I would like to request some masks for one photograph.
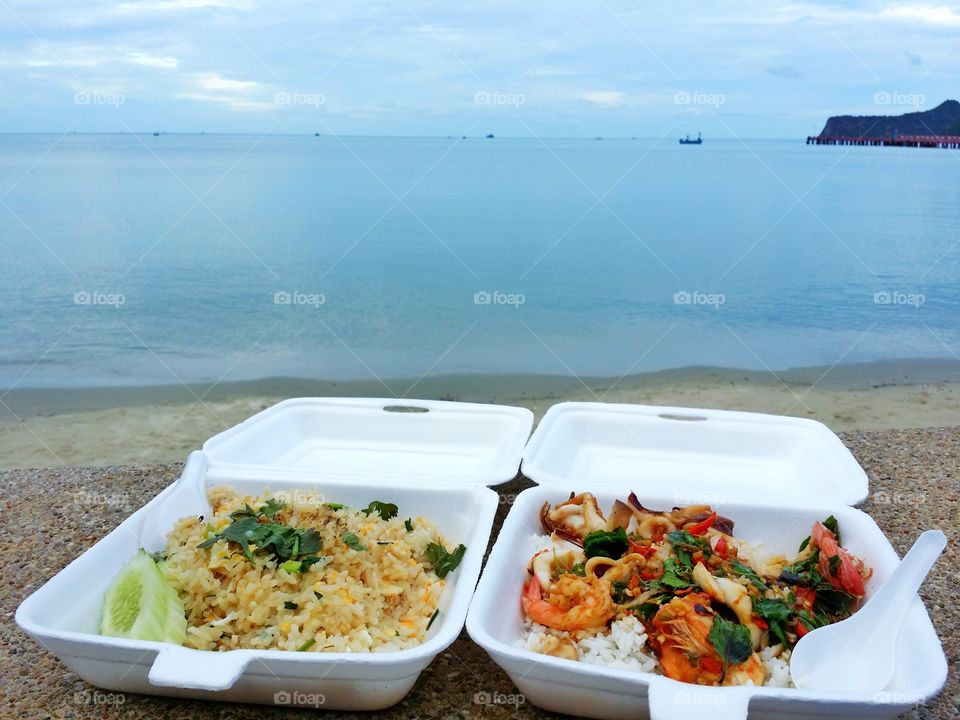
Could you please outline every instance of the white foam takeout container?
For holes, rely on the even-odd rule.
[[[480,570],[498,501],[497,493],[485,486],[513,479],[534,418],[528,410],[504,406],[428,401],[317,398],[286,400],[209,440],[189,457],[180,478],[26,599],[15,613],[18,625],[86,681],[108,690],[217,700],[319,707],[328,709],[377,710],[398,702],[412,687],[421,671],[460,634]],[[142,545],[152,552],[165,546],[164,536],[180,516],[209,513],[205,489],[224,482],[246,491],[318,491],[328,500],[362,507],[374,499],[397,503],[402,514],[430,518],[452,547],[463,542],[468,548],[460,567],[448,577],[438,615],[423,644],[409,650],[376,653],[324,653],[271,650],[200,651],[164,643],[105,637],[96,634],[104,593],[119,569]]]
[[[899,635],[895,675],[884,693],[831,693],[760,687],[705,687],[677,682],[655,674],[610,668],[537,654],[517,647],[523,621],[519,598],[533,548],[529,536],[542,533],[538,512],[544,502],[558,503],[572,492],[593,491],[605,512],[616,498],[625,499],[632,489],[647,507],[661,508],[706,502],[735,522],[735,535],[792,557],[814,522],[833,514],[839,521],[843,544],[875,570],[867,586],[868,596],[883,583],[898,563],[897,555],[872,518],[851,506],[867,497],[867,476],[837,437],[821,424],[808,420],[748,413],[592,403],[563,403],[550,408],[525,448],[522,472],[540,485],[519,494],[496,540],[468,614],[467,631],[508,674],[528,701],[547,710],[595,718],[673,720],[740,720],[749,718],[891,718],[936,694],[945,683],[947,668],[943,650],[921,600],[916,598]]]

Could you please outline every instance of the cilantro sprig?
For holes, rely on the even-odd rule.
[[[448,574],[456,569],[462,561],[466,551],[466,546],[461,544],[452,552],[448,552],[442,544],[438,543],[429,543],[426,548],[425,553],[431,565],[433,571],[438,577],[442,579]]]
[[[389,520],[397,516],[399,510],[397,505],[392,503],[385,503],[380,501],[374,500],[364,509],[360,511],[368,516],[374,513],[378,514],[383,520]]]
[[[199,548],[208,548],[221,541],[235,545],[250,562],[255,562],[255,553],[263,554],[276,561],[281,567],[289,572],[305,572],[322,558],[315,554],[323,548],[321,540],[316,530],[297,528],[275,521],[276,516],[285,506],[285,502],[271,497],[256,511],[248,505],[230,514],[231,523],[199,544]]]

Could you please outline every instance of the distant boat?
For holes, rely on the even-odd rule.
[[[487,140],[488,139],[494,139],[494,137],[495,137],[493,133],[489,133],[485,136]]]
[[[320,137],[320,133],[319,132],[315,132],[314,135],[314,137]]]
[[[161,133],[159,131],[155,131],[154,133],[153,131],[153,136],[160,136]]]
[[[698,132],[698,135],[696,139],[691,139],[689,134],[684,138],[679,139],[679,143],[683,145],[699,145],[703,142],[701,137],[701,133]]]

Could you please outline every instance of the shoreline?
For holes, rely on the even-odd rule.
[[[819,420],[835,431],[894,429],[960,425],[960,361],[912,360],[791,369],[776,373],[719,368],[699,367],[635,374],[618,379],[541,375],[453,375],[404,380],[329,381],[291,378],[228,382],[216,385],[82,388],[18,388],[7,392],[0,407],[0,469],[36,467],[150,464],[181,461],[206,439],[285,398],[299,396],[402,397],[500,403],[530,408],[538,420],[551,405],[565,400],[618,402],[698,408],[715,408],[791,415]]]

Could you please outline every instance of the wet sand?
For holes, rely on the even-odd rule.
[[[960,424],[960,363],[941,361],[913,361],[788,370],[776,373],[704,368],[691,368],[617,378],[577,378],[553,376],[441,376],[415,380],[337,382],[282,378],[204,386],[43,390],[15,389],[6,394],[0,407],[0,468],[162,463],[179,461],[206,439],[284,398],[302,396],[334,396],[397,397],[491,402],[528,407],[539,417],[553,404],[568,400],[618,402],[752,411],[815,418],[836,431],[952,426]]]

